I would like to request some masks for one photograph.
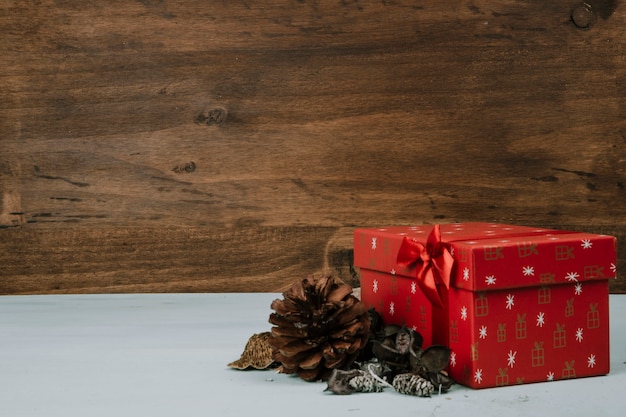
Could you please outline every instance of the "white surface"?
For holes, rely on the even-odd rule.
[[[0,296],[0,417],[37,416],[55,417],[128,416],[216,417],[237,416],[394,416],[555,416],[624,416],[626,412],[626,295],[611,295],[611,374],[607,376],[481,390],[477,391],[458,386],[442,396],[423,398],[399,395],[390,389],[382,393],[339,396],[323,392],[325,384],[304,382],[294,377],[267,371],[239,371],[227,368],[226,364],[238,358],[251,334],[269,330],[270,302],[280,294],[152,294],[134,295]]]

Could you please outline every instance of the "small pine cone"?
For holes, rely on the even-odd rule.
[[[420,397],[430,397],[434,390],[433,384],[429,381],[413,373],[405,373],[394,376],[392,384],[396,391],[402,394],[419,396]]]
[[[354,377],[349,381],[349,385],[357,392],[367,393],[378,392],[382,392],[384,388],[372,375],[367,373],[360,374],[362,375]]]
[[[269,342],[273,349],[273,359],[280,364],[278,371],[290,374],[295,373],[303,379],[309,381],[326,380],[334,368],[347,368],[366,344],[368,339],[370,323],[369,315],[363,303],[352,294],[352,289],[349,285],[337,282],[332,276],[325,275],[320,277],[309,276],[295,282],[283,295],[284,299],[273,300],[271,307],[275,312],[270,315],[269,322],[273,325]]]

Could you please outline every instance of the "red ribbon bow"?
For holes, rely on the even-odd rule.
[[[428,238],[425,246],[413,239],[405,237],[402,242],[397,257],[397,263],[403,266],[410,266],[415,264],[416,270],[416,278],[421,290],[434,306],[445,307],[447,304],[447,297],[450,284],[451,273],[454,261],[449,249],[449,245],[441,240],[440,226],[436,223]]]

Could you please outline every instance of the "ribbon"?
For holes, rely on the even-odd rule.
[[[454,261],[449,249],[449,245],[441,240],[440,226],[437,223],[429,235],[425,245],[405,236],[402,242],[397,257],[397,264],[404,266],[415,266],[416,270],[416,279],[422,291],[432,304],[439,307],[447,307],[449,285],[450,286],[451,273]]]

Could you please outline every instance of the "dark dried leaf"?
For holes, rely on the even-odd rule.
[[[396,325],[394,324],[384,325],[382,332],[382,337],[391,337],[396,335],[401,328],[403,326]]]
[[[429,381],[433,384],[436,389],[439,389],[441,386],[441,392],[447,392],[451,387],[454,383],[454,381],[446,372],[443,371],[435,373],[429,373],[428,376]]]
[[[374,355],[377,357],[379,361],[395,363],[402,362],[403,360],[403,355],[394,348],[386,345],[377,341],[374,341],[372,347]]]
[[[421,356],[422,350],[421,352],[421,349],[417,351],[413,350],[410,350],[408,356],[409,360],[409,364],[408,371],[415,373],[420,373],[421,369],[422,369]]]
[[[334,369],[331,373],[327,381],[327,387],[324,391],[330,391],[335,394],[342,395],[352,394],[355,390],[350,384],[351,379],[358,376],[362,374],[362,372],[358,370],[352,370],[346,371],[344,370]]]
[[[450,357],[450,350],[448,347],[440,345],[433,345],[424,350],[421,356],[421,361],[423,366],[427,371],[432,372],[439,372],[443,370],[448,365]]]

